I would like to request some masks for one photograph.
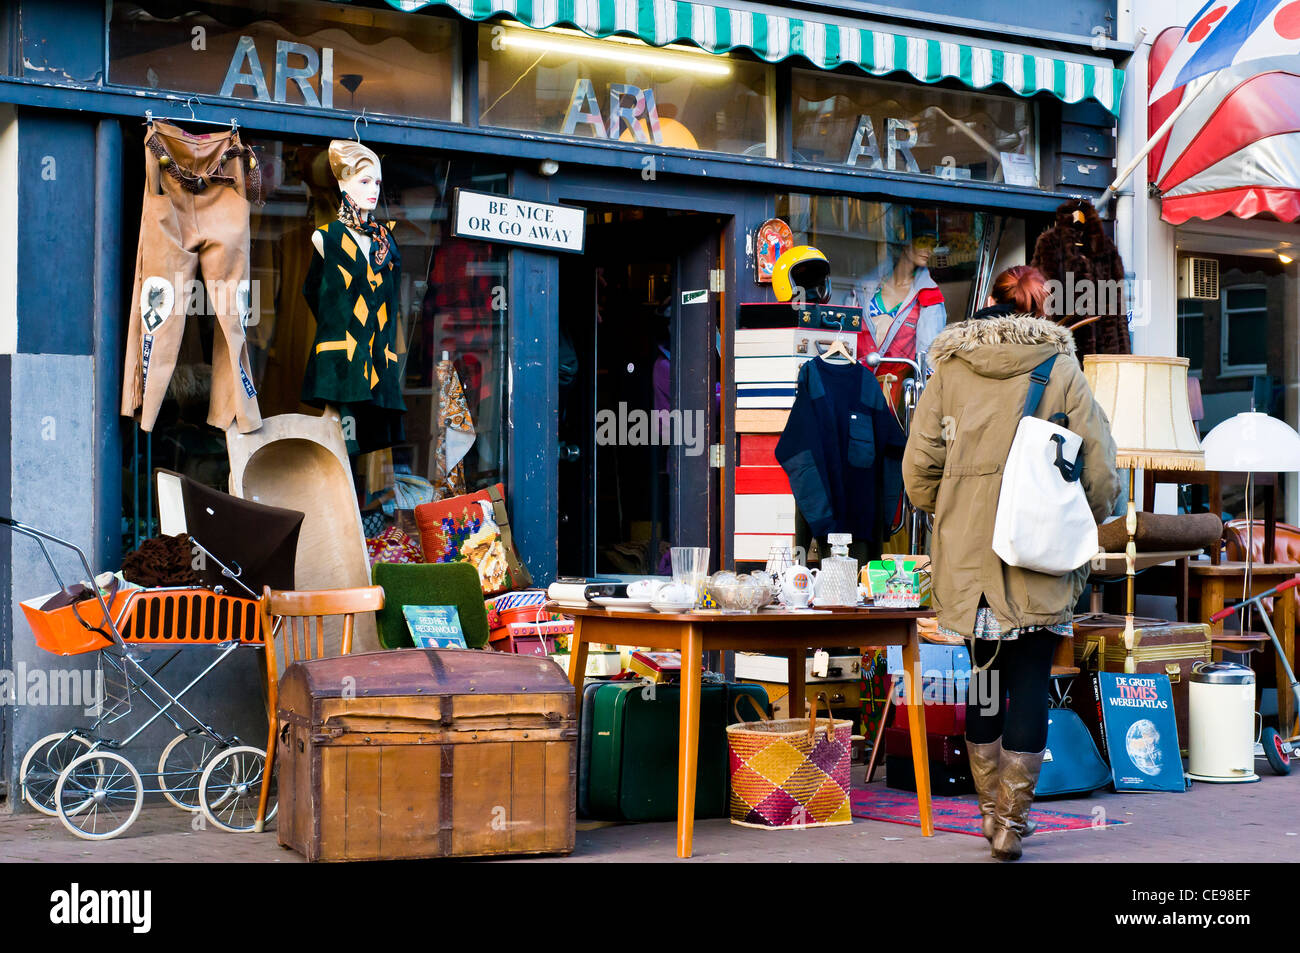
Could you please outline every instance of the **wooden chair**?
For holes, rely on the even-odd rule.
[[[261,620],[266,639],[265,652],[269,725],[264,774],[255,831],[263,831],[273,773],[278,731],[277,718],[279,665],[277,645],[282,654],[284,668],[298,661],[326,657],[324,618],[342,616],[342,640],[340,654],[351,654],[355,614],[366,612],[377,612],[384,607],[384,590],[377,586],[363,588],[310,591],[274,591],[265,586],[260,604]],[[313,617],[315,621],[313,636],[311,622]]]
[[[1150,512],[1154,511],[1155,488],[1158,484],[1188,485],[1205,485],[1208,489],[1208,503],[1210,512],[1221,515],[1223,510],[1222,493],[1224,486],[1245,483],[1247,474],[1234,472],[1204,471],[1175,471],[1155,469],[1148,469],[1143,472],[1144,489],[1143,511]],[[1276,497],[1279,491],[1278,477],[1276,473],[1257,473],[1252,475],[1253,486],[1265,489],[1264,552],[1270,556],[1262,561],[1272,563],[1275,559],[1275,509]],[[1217,565],[1221,562],[1220,548],[1216,547],[1209,552],[1211,565]]]

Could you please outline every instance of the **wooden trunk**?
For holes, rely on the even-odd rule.
[[[576,798],[576,729],[574,692],[563,672],[550,659],[457,649],[404,649],[299,662],[288,668],[279,686],[278,843],[303,853],[310,862],[572,852],[574,845]]]
[[[1199,623],[1183,623],[1138,617],[1135,621],[1135,644],[1133,652],[1137,674],[1167,674],[1171,683],[1175,713],[1181,747],[1186,748],[1188,741],[1188,678],[1195,662],[1211,660],[1210,626]],[[1118,614],[1089,614],[1075,617],[1073,638],[1076,663],[1086,671],[1123,672],[1127,653],[1123,639],[1126,617]]]

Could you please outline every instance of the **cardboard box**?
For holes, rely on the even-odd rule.
[[[784,656],[739,652],[735,655],[735,678],[740,679],[772,683],[787,684],[789,675],[788,659]],[[830,656],[827,677],[818,678],[813,675],[814,662],[811,652],[806,660],[806,684],[842,681],[846,679],[857,679],[861,670],[861,655]]]
[[[920,644],[920,656],[923,679],[970,679],[971,666],[968,649],[964,646],[924,643]],[[902,646],[889,646],[886,650],[886,660],[887,674],[898,675],[903,672]]]
[[[681,672],[681,653],[674,651],[669,652],[637,651],[631,654],[628,669],[633,672],[655,683],[662,683],[679,679]]]
[[[622,670],[622,661],[618,652],[609,653],[589,651],[585,677],[610,677],[619,674]],[[561,667],[568,674],[570,657],[568,654],[553,654],[549,657]]]

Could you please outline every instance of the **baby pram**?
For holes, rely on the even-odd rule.
[[[7,517],[0,518],[13,532],[36,541],[58,585],[59,591],[21,604],[38,646],[60,656],[97,653],[96,696],[87,712],[93,723],[42,737],[27,751],[18,773],[22,798],[37,811],[57,817],[76,836],[95,841],[115,837],[129,828],[141,811],[147,777],[170,803],[188,812],[201,812],[209,824],[230,831],[252,831],[264,776],[265,751],[218,729],[187,707],[184,697],[238,650],[265,646],[256,592],[259,586],[291,587],[293,560],[302,514],[236,499],[174,475],[159,495],[177,503],[170,514],[173,529],[178,516],[195,529],[189,535],[203,583],[214,587],[131,589],[95,578],[85,553],[73,543]],[[122,753],[159,719],[166,719],[178,733],[163,750],[155,771],[140,772]],[[183,650],[209,651],[214,655],[188,683],[173,692],[158,677]],[[89,585],[68,586],[47,544],[74,551]],[[153,712],[142,718],[129,719],[137,709]]]

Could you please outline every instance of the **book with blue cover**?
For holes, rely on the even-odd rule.
[[[1101,672],[1094,675],[1104,746],[1111,768],[1113,785],[1116,791],[1185,791],[1187,787],[1181,759],[1171,684],[1166,674],[1126,674]]]
[[[457,606],[429,606],[407,605],[402,608],[414,646],[418,648],[468,648],[461,626]]]

